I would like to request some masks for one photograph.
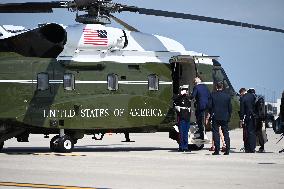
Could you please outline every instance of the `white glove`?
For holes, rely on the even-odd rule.
[[[175,106],[175,108],[179,113],[180,111],[180,106]]]

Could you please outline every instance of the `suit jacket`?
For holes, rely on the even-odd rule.
[[[218,120],[229,121],[231,117],[232,109],[231,98],[228,94],[223,91],[212,92],[211,99],[210,107],[209,109],[213,119]]]
[[[204,110],[207,108],[208,102],[210,98],[210,93],[206,85],[204,84],[198,84],[194,86],[193,91],[191,97],[191,99],[195,98],[196,102],[196,109],[197,111]]]
[[[244,116],[253,116],[254,114],[255,99],[256,99],[254,94],[250,93],[246,93],[241,99],[240,97],[240,119],[243,120],[244,118]]]

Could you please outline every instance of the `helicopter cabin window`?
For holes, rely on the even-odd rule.
[[[49,78],[48,73],[38,73],[37,76],[37,90],[42,91],[49,89]]]
[[[4,36],[3,35],[0,31],[0,37]]]
[[[155,74],[150,74],[148,77],[148,89],[151,91],[155,91],[159,90],[159,79],[157,75]]]
[[[75,78],[74,74],[69,73],[65,73],[67,74],[64,74],[63,82],[63,86],[64,90],[74,90],[75,88]]]
[[[108,90],[113,91],[119,90],[118,89],[118,75],[116,74],[108,74],[107,78],[108,86]]]

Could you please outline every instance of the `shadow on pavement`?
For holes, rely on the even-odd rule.
[[[93,148],[89,146],[78,146],[74,148],[73,152],[123,152],[151,151],[176,151],[175,148],[170,148],[150,147],[106,147],[109,145],[104,145],[104,147],[103,148],[100,144],[100,147]],[[21,147],[23,148],[15,147],[7,147],[9,148],[5,148],[0,152],[2,153],[10,155],[30,155],[36,153],[51,153],[50,149],[47,147]],[[91,146],[95,146],[97,145],[93,145]]]

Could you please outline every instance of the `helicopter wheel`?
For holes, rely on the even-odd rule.
[[[59,152],[68,153],[72,152],[72,151],[74,147],[74,143],[71,137],[67,135],[63,135],[65,136],[59,138],[58,143],[58,150]]]
[[[204,145],[205,144],[189,144],[188,147],[189,150],[194,151],[198,151],[203,149]]]
[[[4,143],[5,142],[1,142],[0,145],[0,151],[3,149]]]
[[[61,136],[57,135],[53,137],[50,142],[50,149],[53,153],[54,152],[58,151],[58,142],[60,137]]]

